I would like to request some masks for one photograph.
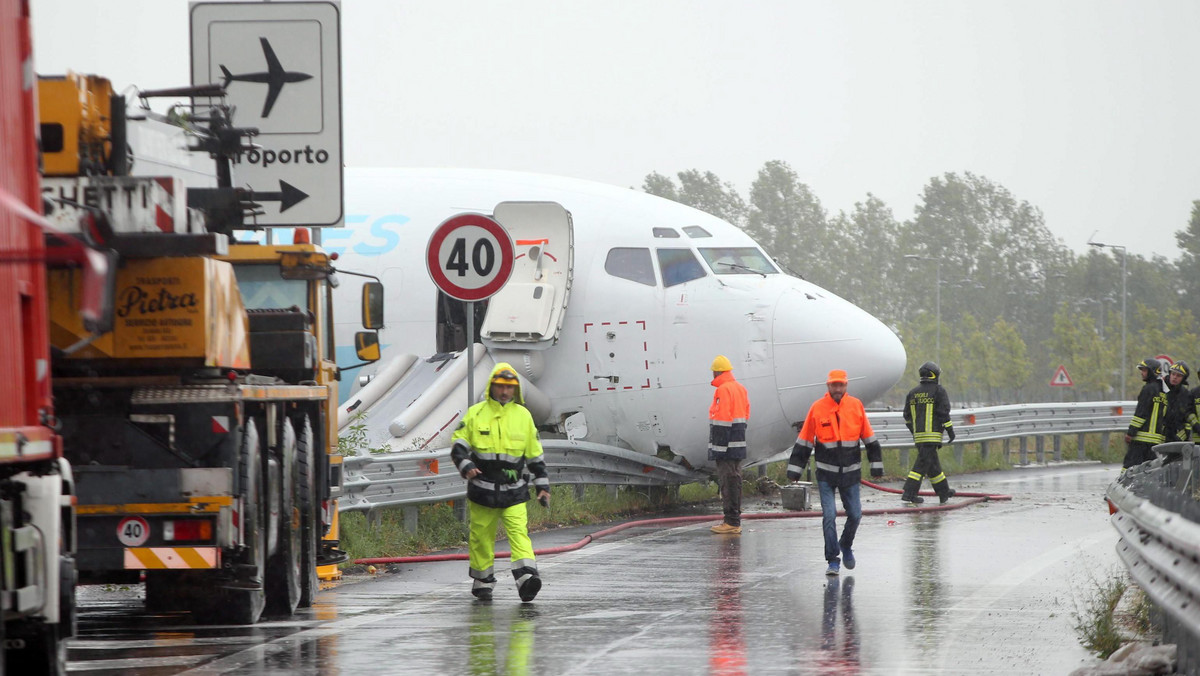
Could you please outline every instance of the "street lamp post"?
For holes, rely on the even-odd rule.
[[[1099,248],[1108,248],[1121,251],[1121,270],[1122,290],[1121,294],[1122,324],[1121,353],[1118,366],[1120,374],[1120,397],[1124,400],[1126,389],[1126,370],[1125,361],[1127,357],[1126,352],[1126,303],[1127,295],[1126,288],[1127,284],[1126,263],[1126,247],[1122,245],[1115,245],[1089,241],[1089,245]]]
[[[911,260],[934,261],[936,263],[935,300],[936,324],[935,361],[941,366],[940,351],[940,336],[941,332],[940,309],[941,267],[942,258],[938,257],[923,256],[915,254],[905,254],[903,258]]]

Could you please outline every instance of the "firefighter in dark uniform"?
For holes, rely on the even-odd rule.
[[[946,389],[939,384],[940,369],[936,363],[929,361],[919,368],[920,384],[907,394],[902,415],[906,426],[913,436],[917,451],[917,458],[907,477],[901,498],[904,502],[916,504],[924,502],[918,493],[924,478],[928,478],[943,505],[957,492],[949,487],[946,477],[941,468],[938,452],[942,445],[943,433],[947,435],[949,442],[953,443],[955,434],[950,417],[950,402]]]
[[[1185,441],[1191,439],[1191,427],[1194,422],[1194,402],[1187,381],[1191,371],[1186,362],[1180,361],[1170,366],[1168,370],[1167,385],[1169,389],[1167,393],[1167,410],[1164,428],[1164,437],[1166,441]]]
[[[1127,452],[1124,458],[1122,471],[1152,459],[1154,455],[1151,449],[1156,444],[1163,443],[1167,403],[1167,395],[1166,388],[1160,377],[1161,362],[1154,358],[1146,358],[1137,365],[1145,384],[1138,396],[1136,407],[1126,434]]]
[[[470,407],[452,438],[451,458],[459,472],[468,481],[467,492],[469,519],[469,574],[473,581],[472,594],[481,600],[491,601],[496,580],[493,573],[495,539],[499,523],[503,522],[511,550],[511,569],[522,602],[532,601],[542,586],[527,526],[527,502],[530,498],[530,485],[525,469],[531,471],[538,501],[548,507],[550,497],[548,475],[536,427],[531,415],[523,405],[518,376],[508,363],[498,363],[490,376],[486,399]]]

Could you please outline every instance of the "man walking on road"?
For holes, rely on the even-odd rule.
[[[747,389],[734,379],[731,362],[723,355],[718,355],[711,364],[713,376],[712,385],[716,388],[709,413],[710,425],[709,459],[715,461],[724,514],[723,522],[710,528],[712,532],[720,534],[740,534],[742,482],[741,463],[746,457],[746,433],[750,411]]]
[[[846,393],[849,379],[845,370],[836,369],[829,372],[827,379],[827,394],[810,407],[793,449],[787,470],[787,478],[794,481],[800,478],[811,454],[815,452],[818,484],[822,510],[822,527],[825,545],[825,557],[828,563],[827,575],[838,575],[843,557],[848,570],[857,565],[852,549],[856,532],[862,516],[860,489],[862,459],[859,441],[865,444],[872,477],[883,476],[883,468],[881,447],[867,418],[862,401]],[[839,540],[836,530],[836,516],[835,491],[840,492],[846,518],[844,529]]]
[[[468,481],[467,491],[469,520],[469,575],[474,579],[472,593],[480,600],[491,601],[496,581],[493,570],[495,541],[498,525],[503,520],[511,551],[511,568],[522,602],[532,601],[542,586],[527,525],[527,502],[531,494],[524,469],[532,472],[539,502],[544,506],[550,505],[549,480],[536,427],[528,410],[523,406],[519,380],[514,369],[508,363],[498,363],[490,376],[485,400],[471,406],[453,435],[451,457],[460,474]]]
[[[925,477],[929,477],[932,487],[939,497],[941,504],[945,504],[956,493],[949,486],[940,465],[939,450],[942,445],[942,436],[944,431],[952,444],[956,435],[950,417],[950,404],[947,392],[940,384],[940,369],[935,362],[926,362],[919,368],[920,384],[907,394],[903,411],[904,424],[913,435],[917,451],[917,458],[907,477],[901,498],[905,503],[919,504],[924,500],[917,494]]]

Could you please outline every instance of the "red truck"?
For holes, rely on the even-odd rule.
[[[0,372],[8,379],[0,403],[0,612],[3,616],[0,632],[4,648],[0,674],[65,674],[65,639],[74,634],[75,545],[73,480],[69,463],[64,459],[52,398],[48,328],[47,266],[71,265],[90,278],[107,275],[106,259],[70,236],[58,236],[43,217],[28,2],[24,0],[0,0],[0,289]],[[80,318],[91,325],[102,321],[105,310],[91,304],[102,298],[89,294]]]

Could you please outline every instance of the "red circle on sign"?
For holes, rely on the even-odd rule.
[[[514,260],[514,247],[506,230],[494,220],[481,214],[467,213],[449,218],[436,228],[431,236],[427,249],[427,269],[433,281],[442,292],[453,298],[464,301],[478,301],[492,296],[502,288],[511,274]],[[460,285],[452,280],[448,272],[453,268],[463,277],[469,270],[473,284]],[[488,257],[492,241],[500,252],[491,252],[498,260]],[[451,242],[450,256],[443,255],[443,246]]]
[[[146,519],[139,517],[126,517],[119,522],[117,529],[117,536],[119,541],[124,545],[128,547],[134,547],[142,545],[147,541],[150,529]]]

